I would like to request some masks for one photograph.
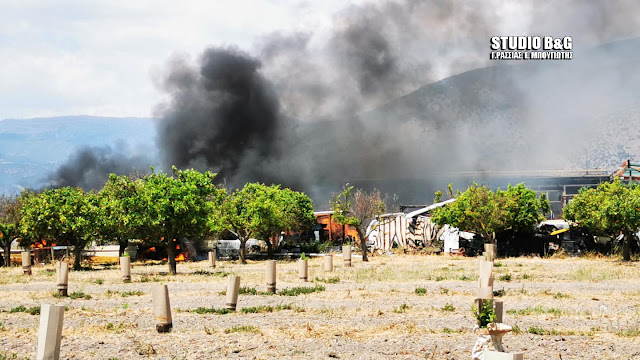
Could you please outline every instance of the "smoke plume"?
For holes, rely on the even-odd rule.
[[[238,171],[241,163],[247,167],[254,167],[260,164],[246,163],[249,156],[256,160],[276,155],[274,145],[283,125],[278,100],[272,88],[259,72],[260,61],[234,48],[209,48],[203,54],[197,67],[182,60],[174,61],[165,79],[164,88],[173,97],[166,110],[161,113],[162,120],[158,129],[158,143],[165,164],[171,164],[182,168],[191,167],[216,171],[222,176],[231,176]]]
[[[401,0],[350,5],[334,16],[332,28],[270,33],[257,39],[254,47],[246,52],[230,46],[207,48],[196,62],[174,57],[159,83],[170,99],[155,109],[160,120],[156,141],[164,166],[192,167],[220,172],[220,178],[237,187],[248,181],[278,182],[307,192],[322,202],[347,181],[401,194],[403,201],[425,201],[435,189],[452,180],[450,172],[576,167],[575,158],[581,158],[602,131],[602,120],[631,107],[638,89],[638,52],[631,42],[607,48],[588,49],[601,44],[638,35],[640,3],[632,1],[600,2],[519,1],[508,6],[499,1],[479,1]],[[488,61],[490,36],[523,34],[535,36],[573,36],[575,60],[561,63],[551,61],[518,63]],[[56,184],[86,183],[92,172],[80,169],[96,165],[77,156],[65,168],[66,177]],[[118,164],[107,156],[95,158],[102,170]],[[614,159],[639,149],[599,151]],[[578,145],[565,139],[584,139]],[[609,164],[605,158],[593,164]]]
[[[124,144],[119,144],[115,147],[85,147],[78,150],[66,163],[62,165],[49,178],[50,186],[55,188],[69,186],[80,187],[86,190],[100,190],[105,183],[110,173],[114,173],[124,175],[131,175],[139,173],[149,172],[151,163],[149,158],[143,155],[131,155]]]

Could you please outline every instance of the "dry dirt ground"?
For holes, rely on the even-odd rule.
[[[354,268],[343,268],[341,256],[333,258],[337,269],[332,273],[323,272],[321,257],[310,260],[310,277],[315,281],[303,284],[298,279],[296,262],[278,261],[278,289],[306,286],[324,285],[324,291],[294,296],[240,294],[237,313],[220,315],[189,312],[199,307],[223,308],[227,274],[240,275],[242,286],[264,291],[264,262],[252,262],[245,266],[221,261],[214,270],[204,262],[178,264],[178,276],[167,276],[166,265],[133,264],[131,284],[121,283],[119,269],[70,272],[69,293],[83,293],[91,298],[54,298],[55,273],[52,265],[35,267],[31,277],[21,276],[21,268],[0,269],[0,359],[34,358],[39,316],[15,310],[21,305],[28,309],[46,303],[66,305],[61,352],[62,359],[205,359],[228,358],[267,359],[271,358],[410,359],[468,359],[476,337],[473,332],[474,319],[470,309],[477,285],[477,259],[445,256],[374,256],[368,264],[354,258]],[[610,258],[568,258],[564,259],[508,258],[496,261],[494,290],[504,289],[505,323],[514,326],[515,332],[505,336],[503,343],[509,351],[524,351],[526,359],[640,359],[640,264],[620,262]],[[159,334],[155,331],[150,292],[151,287],[161,283],[168,285],[173,313],[174,330],[167,334]],[[241,308],[271,306],[274,311],[262,313],[241,313]],[[424,288],[424,294],[416,293],[417,288]]]

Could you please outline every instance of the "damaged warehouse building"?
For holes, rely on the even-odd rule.
[[[604,182],[609,182],[618,177],[623,182],[640,179],[640,165],[627,160],[623,164],[621,168],[611,173],[604,170],[575,170],[523,171],[466,172],[453,174],[454,184],[469,184],[475,181],[494,189],[500,188],[505,189],[510,184],[524,183],[528,187],[540,194],[546,194],[552,208],[547,219],[562,222],[562,209],[583,187],[593,188]],[[455,254],[464,251],[462,243],[469,245],[475,241],[479,247],[482,239],[476,239],[474,234],[448,226],[440,227],[431,222],[430,211],[441,206],[445,206],[456,199],[451,199],[446,201],[427,206],[407,205],[401,206],[401,209],[418,209],[412,211],[383,214],[372,221],[367,230],[369,247],[374,251],[387,252],[394,248],[398,248],[407,250],[426,247],[438,247],[442,252]],[[404,198],[411,198],[410,194],[419,193],[419,187],[433,188],[433,181],[427,185],[421,180],[401,180]],[[384,191],[392,191],[393,186],[397,189],[397,179],[393,184],[364,182],[355,184],[367,188],[378,188]],[[447,184],[442,184],[437,188],[444,189]]]

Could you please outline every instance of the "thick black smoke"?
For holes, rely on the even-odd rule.
[[[276,155],[277,150],[274,146],[283,126],[278,99],[270,86],[259,72],[260,61],[234,48],[211,48],[204,52],[198,64],[192,65],[182,61],[174,62],[164,81],[165,90],[171,95],[171,101],[160,115],[162,119],[158,129],[158,143],[165,164],[175,165],[181,168],[190,167],[217,171],[222,176],[231,176],[238,172],[241,164],[246,167],[255,167],[261,164],[245,163],[248,157],[253,157],[256,161]]]
[[[49,186],[56,188],[67,186],[80,187],[86,190],[100,190],[105,183],[110,173],[115,173],[125,175],[131,175],[149,172],[151,163],[150,159],[143,155],[132,155],[124,144],[119,144],[115,147],[84,147],[78,150],[65,164],[61,165],[49,179]]]

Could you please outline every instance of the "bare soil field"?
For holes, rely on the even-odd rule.
[[[35,266],[31,277],[23,276],[19,267],[0,269],[0,359],[32,359],[35,353],[39,317],[34,309],[42,303],[66,305],[61,352],[62,359],[205,359],[228,358],[268,359],[282,358],[399,359],[469,359],[476,337],[473,331],[475,320],[470,308],[477,288],[477,259],[443,256],[372,256],[367,264],[355,257],[353,268],[343,268],[341,256],[333,258],[337,268],[331,273],[324,273],[322,258],[311,259],[309,265],[310,283],[298,281],[296,262],[278,261],[278,289],[320,286],[321,291],[293,296],[259,294],[265,290],[264,262],[241,265],[231,262],[219,262],[215,269],[208,267],[205,261],[178,263],[178,276],[168,276],[166,265],[133,264],[131,283],[122,283],[117,266],[105,270],[70,271],[68,292],[76,298],[55,298],[55,271],[53,265]],[[505,336],[502,342],[509,351],[524,351],[526,359],[640,359],[640,265],[636,262],[624,263],[611,258],[508,258],[496,260],[494,290],[504,290],[505,323],[514,326],[514,332]],[[173,313],[173,331],[165,334],[156,333],[149,289],[160,282],[168,285]],[[257,294],[240,294],[237,313],[217,314],[210,311],[224,307],[227,274],[240,275],[242,287],[258,290]]]

